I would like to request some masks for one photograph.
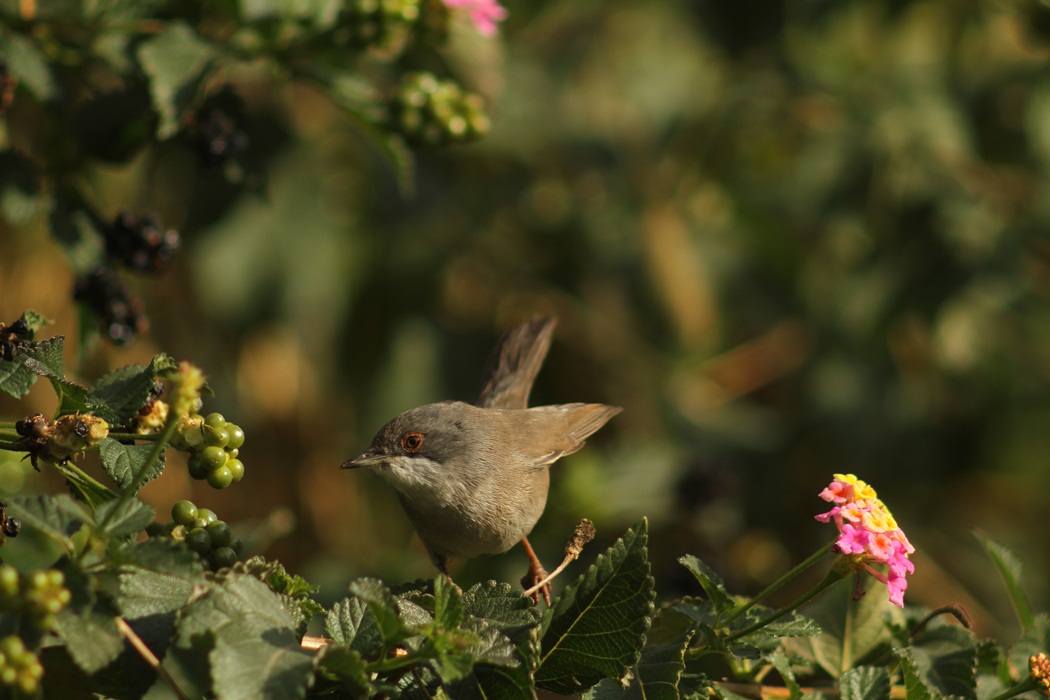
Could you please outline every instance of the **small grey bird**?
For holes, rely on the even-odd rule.
[[[537,318],[506,331],[490,359],[483,388],[476,405],[452,401],[430,404],[406,411],[386,424],[375,436],[368,451],[341,464],[344,469],[367,467],[379,473],[395,490],[404,509],[437,568],[447,575],[447,560],[505,552],[521,539],[530,559],[530,573],[525,579],[537,583],[545,574],[526,538],[544,510],[549,486],[549,468],[557,459],[581,449],[585,440],[622,409],[606,405],[578,403],[527,408],[528,395],[549,348],[556,318]]]

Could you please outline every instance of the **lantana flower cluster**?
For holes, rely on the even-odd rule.
[[[914,566],[908,557],[915,550],[887,508],[870,485],[851,474],[834,474],[834,480],[818,495],[824,500],[835,505],[832,509],[815,517],[820,522],[835,522],[840,534],[836,542],[837,549],[850,559],[855,569],[863,569],[888,587],[890,601],[903,608],[903,598],[907,585],[906,575],[914,572]],[[872,563],[885,565],[889,569],[883,573],[872,568]]]
[[[477,29],[482,35],[491,36],[497,32],[497,22],[502,21],[506,16],[506,9],[501,6],[497,0],[444,0],[444,4],[450,8],[460,8],[468,12],[472,21]]]

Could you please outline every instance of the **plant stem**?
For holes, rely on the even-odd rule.
[[[794,567],[775,581],[745,604],[731,612],[724,622],[728,624],[739,617],[759,602],[771,595],[825,556],[833,551],[834,541],[829,545],[824,545],[806,559]]]
[[[786,606],[774,612],[766,618],[744,629],[730,635],[723,640],[727,644],[737,640],[759,630],[795,610],[834,584],[845,578],[845,574],[832,569],[815,587]]]
[[[1033,690],[1040,690],[1041,687],[1036,680],[1029,676],[1011,688],[1006,690],[990,699],[991,700],[1005,700]]]

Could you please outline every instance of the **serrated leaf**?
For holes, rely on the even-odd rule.
[[[1012,552],[983,533],[979,531],[974,534],[984,550],[995,566],[1004,584],[1018,620],[1023,630],[1028,630],[1034,622],[1035,614],[1021,584],[1022,564]]]
[[[784,652],[782,648],[778,648],[773,653],[769,654],[765,657],[772,665],[780,675],[784,682],[789,692],[789,700],[800,700],[802,697],[802,691],[795,677],[795,673],[790,660]]]
[[[398,642],[410,636],[412,632],[407,629],[399,613],[398,604],[389,590],[382,582],[375,579],[362,578],[351,582],[349,588],[351,593],[359,598],[366,604],[373,615],[382,638],[386,644]]]
[[[103,376],[91,386],[87,393],[87,399],[94,408],[94,413],[114,425],[124,425],[134,418],[145,404],[149,396],[156,378],[151,366],[128,365]]]
[[[179,21],[165,23],[163,30],[154,37],[140,45],[138,54],[142,69],[148,77],[153,105],[160,117],[156,133],[158,138],[167,139],[178,131],[181,118],[192,103],[206,75],[217,56],[216,50],[202,39],[189,25]]]
[[[356,697],[367,697],[371,695],[372,685],[366,662],[358,651],[335,644],[327,644],[316,657],[316,663],[318,670],[336,677]]]
[[[135,534],[143,530],[154,521],[155,512],[153,507],[135,498],[130,498],[122,503],[118,500],[110,501],[101,505],[96,509],[95,518],[105,534],[114,537],[120,537]]]
[[[57,496],[45,495],[12,498],[8,502],[8,513],[19,518],[22,522],[23,527],[35,528],[60,541],[69,549],[73,546],[68,537],[84,523],[93,524],[91,516],[70,495],[62,494]]]
[[[26,309],[21,315],[19,319],[27,328],[29,332],[27,337],[31,340],[34,339],[37,331],[46,326],[54,323],[54,321],[39,313],[30,309]]]
[[[71,463],[53,463],[53,468],[65,477],[68,486],[77,494],[78,498],[84,502],[93,509],[103,504],[117,499],[118,495],[95,480]]]
[[[839,679],[838,684],[841,700],[890,700],[891,679],[886,669],[882,667],[868,666],[859,666],[850,669],[843,673]]]
[[[619,679],[638,659],[653,612],[654,585],[647,556],[647,521],[642,520],[596,560],[581,577],[566,588],[543,616],[540,665],[536,673],[537,688],[567,695],[580,694],[604,678]]]
[[[177,624],[180,639],[193,639],[201,634],[214,637],[214,647],[208,655],[216,696],[232,700],[267,699],[280,700],[303,697],[312,674],[313,661],[310,654],[300,648],[292,627],[292,621],[277,595],[264,583],[251,575],[233,572],[189,605]]]
[[[692,555],[686,555],[679,558],[678,562],[693,574],[707,595],[717,613],[726,612],[733,608],[734,604],[727,591],[723,582],[718,574],[698,558]]]
[[[463,594],[464,611],[468,615],[484,619],[500,628],[503,633],[513,640],[520,634],[537,625],[540,617],[539,612],[530,599],[523,595],[520,589],[513,588],[510,584],[488,580],[474,585]]]
[[[50,378],[64,379],[64,336],[59,335],[36,343],[31,347],[23,350],[18,356],[29,370],[36,374]]]
[[[117,484],[122,489],[129,485],[152,452],[154,445],[149,443],[127,445],[108,437],[99,445],[99,452],[103,468],[106,472]],[[139,488],[156,478],[163,472],[164,464],[162,455],[148,467],[147,475],[140,484]]]
[[[898,647],[893,649],[898,658],[904,675],[906,700],[939,700],[939,695],[935,693],[925,684],[912,655],[910,648]]]
[[[910,648],[912,657],[927,686],[944,695],[972,699],[976,697],[976,670],[978,641],[970,631],[958,626],[941,625],[929,627],[920,635],[915,638]]]
[[[359,652],[365,656],[374,656],[382,646],[382,635],[374,616],[364,601],[356,597],[342,600],[335,604],[326,616],[326,631],[336,644],[342,645]]]
[[[86,388],[79,384],[70,380],[53,377],[48,378],[59,400],[57,413],[61,415],[73,414],[85,412],[93,414],[95,407],[88,400]]]
[[[145,617],[172,613],[187,604],[194,590],[194,584],[186,579],[168,574],[144,569],[131,569],[121,573],[119,577],[119,593],[116,599],[116,603],[121,613],[126,619],[133,620]]]
[[[643,650],[639,661],[633,669],[631,682],[626,688],[618,682],[606,678],[584,695],[585,700],[678,700],[680,696],[679,683],[685,667],[684,655],[692,638],[691,631],[666,644],[647,645]]]
[[[17,399],[24,397],[29,391],[39,376],[25,366],[21,360],[17,357],[10,361],[0,358],[0,390]]]
[[[464,616],[464,607],[461,592],[451,581],[448,576],[440,575],[434,579],[434,626],[440,629],[457,629],[462,625]]]
[[[199,556],[193,552],[183,543],[167,538],[150,538],[144,541],[123,543],[112,555],[113,563],[125,566],[161,573],[196,582],[203,580],[204,569]]]
[[[9,71],[38,101],[43,102],[50,100],[56,96],[56,83],[51,73],[47,58],[32,39],[10,30],[0,24],[0,56],[7,65]]]
[[[178,372],[179,366],[179,362],[169,355],[165,353],[160,353],[153,357],[149,366],[155,377],[166,378]]]
[[[1050,618],[1044,613],[1040,613],[1035,616],[1031,627],[1020,635],[1008,651],[1007,660],[1011,674],[1016,678],[1026,676],[1028,672],[1028,663],[1031,656],[1050,651]]]
[[[71,603],[56,616],[55,629],[57,635],[65,642],[71,656],[78,667],[89,674],[95,673],[116,659],[124,648],[124,640],[114,621],[116,611],[105,601],[98,598],[92,587],[92,581],[80,570],[68,565],[65,570],[65,584],[71,595]]]
[[[854,600],[855,587],[839,585],[829,590],[817,601],[806,608],[806,613],[822,630],[821,635],[805,638],[790,638],[782,641],[790,650],[818,664],[833,678],[837,678],[846,670],[854,666],[879,646],[889,644],[891,637],[887,622],[901,620],[901,610],[890,603],[882,585],[870,578],[865,584],[869,592]]]

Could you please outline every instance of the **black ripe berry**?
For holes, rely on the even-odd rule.
[[[144,333],[148,328],[148,320],[145,314],[143,303],[129,291],[118,275],[110,268],[100,265],[76,279],[74,287],[74,299],[83,303],[99,318],[104,334],[115,344],[122,345],[133,339],[136,334]]]
[[[125,211],[118,214],[115,219],[104,231],[106,247],[108,255],[132,270],[143,272],[156,272],[165,269],[172,260],[180,242],[178,233],[173,230],[164,230],[152,215],[137,216],[129,212]]]

